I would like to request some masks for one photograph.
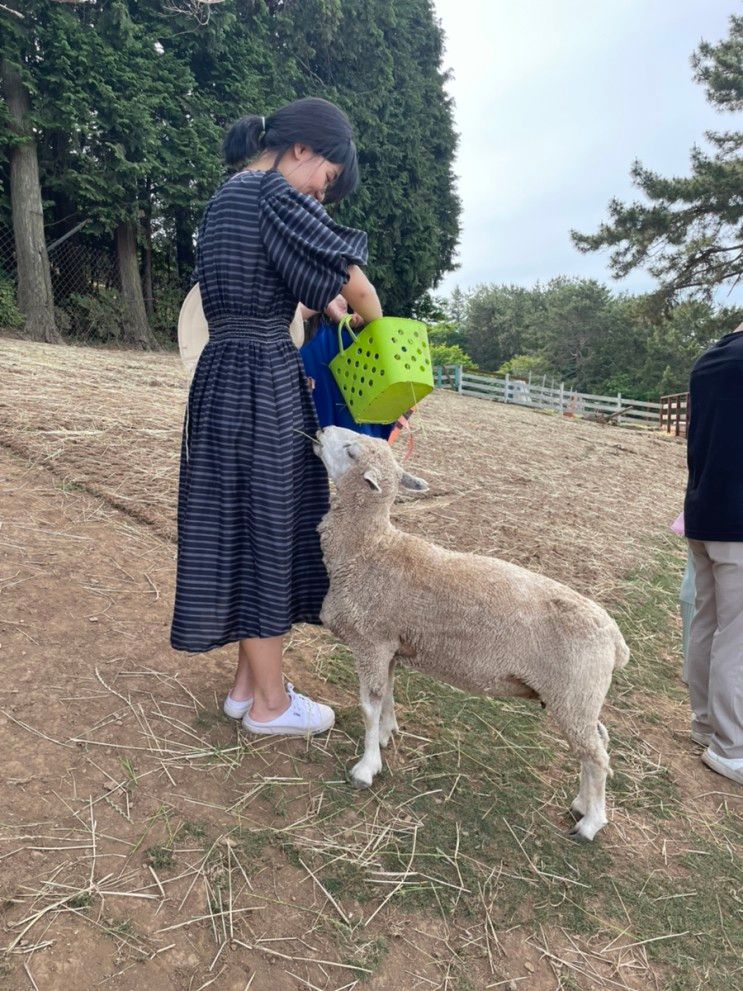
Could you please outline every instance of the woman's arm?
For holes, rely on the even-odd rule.
[[[298,303],[298,309],[302,320],[304,321],[308,320],[318,312],[306,306],[302,303]]]
[[[349,268],[349,279],[341,289],[341,293],[356,313],[360,315],[365,324],[382,317],[381,305],[375,289],[360,267],[352,264]]]

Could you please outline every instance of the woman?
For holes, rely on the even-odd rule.
[[[293,102],[267,117],[246,116],[230,128],[223,145],[227,164],[244,167],[221,186],[207,205],[199,231],[196,272],[210,333],[191,384],[182,448],[178,512],[178,566],[171,644],[176,649],[199,652],[238,642],[237,671],[223,708],[252,733],[302,735],[328,730],[334,722],[333,711],[282,684],[283,637],[296,622],[317,623],[327,584],[316,527],[329,505],[326,472],[307,439],[318,427],[308,383],[288,328],[298,303],[321,311],[340,293],[365,323],[383,315],[376,292],[360,268],[367,260],[366,234],[334,223],[320,204],[339,201],[358,185],[358,164],[351,126],[344,113],[326,100],[307,98]]]

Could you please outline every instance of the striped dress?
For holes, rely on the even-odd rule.
[[[316,529],[329,504],[326,472],[305,434],[313,435],[319,426],[301,362],[287,329],[299,301],[313,309],[322,309],[336,296],[348,278],[348,265],[367,263],[366,234],[335,224],[317,201],[296,191],[278,172],[245,171],[232,176],[208,203],[199,231],[194,282],[198,280],[210,338],[199,359],[190,390],[181,449],[178,507],[178,561],[171,647],[200,653],[244,638],[283,635],[297,622],[317,623],[328,583]]]

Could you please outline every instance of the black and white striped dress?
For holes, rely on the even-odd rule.
[[[327,473],[303,433],[313,435],[318,427],[314,406],[298,354],[287,329],[299,301],[313,309],[322,309],[336,296],[347,279],[349,264],[366,264],[366,234],[335,224],[317,201],[296,191],[278,171],[237,173],[219,189],[208,204],[199,230],[196,273],[210,336],[201,355],[191,385],[182,444],[178,509],[178,564],[171,647],[198,653],[245,638],[282,635],[296,622],[317,623],[328,583],[316,528],[328,505]]]

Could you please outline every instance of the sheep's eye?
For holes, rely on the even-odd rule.
[[[351,444],[347,444],[344,448],[350,458],[353,460],[357,457],[356,456],[352,449],[352,445]]]

